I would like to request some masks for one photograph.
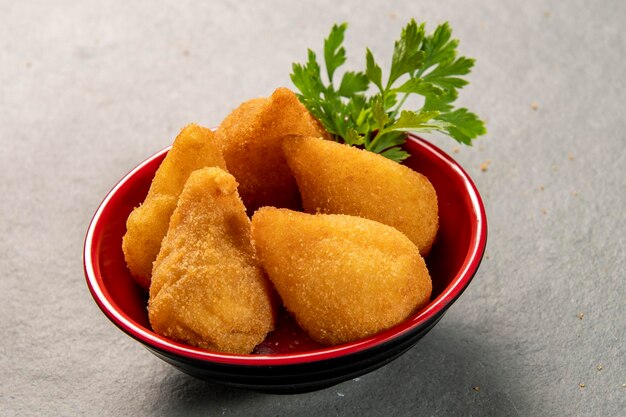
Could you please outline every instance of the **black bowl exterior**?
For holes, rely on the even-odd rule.
[[[445,311],[422,326],[384,344],[359,352],[327,360],[308,363],[270,366],[249,366],[209,363],[182,357],[158,350],[151,346],[144,345],[155,355],[183,372],[195,377],[211,382],[236,388],[276,394],[294,394],[314,391],[330,387],[339,383],[350,380],[375,370],[397,358],[408,350],[430,331],[441,318]]]

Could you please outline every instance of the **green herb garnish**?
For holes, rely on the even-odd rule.
[[[307,64],[293,63],[291,79],[300,93],[298,97],[305,106],[325,127],[335,140],[354,146],[359,146],[399,162],[410,155],[400,147],[405,143],[407,132],[424,132],[441,131],[461,143],[470,145],[473,139],[486,133],[484,123],[473,113],[464,108],[453,108],[453,102],[457,99],[459,89],[469,83],[461,77],[469,73],[474,64],[474,60],[466,57],[457,57],[458,40],[451,38],[452,32],[448,23],[440,24],[432,34],[426,34],[424,25],[412,20],[402,31],[400,39],[395,42],[393,56],[387,80],[384,82],[381,67],[377,64],[371,51],[366,49],[366,72],[344,71],[338,86],[334,83],[337,69],[346,62],[346,51],[342,45],[347,24],[334,25],[324,43],[324,59],[326,70],[327,84],[322,80],[321,69],[315,53],[309,48]],[[408,110],[401,108],[412,93],[423,97],[423,106],[417,110]],[[375,94],[366,95],[370,84],[374,84]]]

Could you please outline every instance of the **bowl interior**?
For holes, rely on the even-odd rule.
[[[439,204],[440,227],[435,244],[426,260],[433,283],[431,302],[423,309],[412,316],[404,323],[366,340],[338,347],[326,348],[311,340],[284,311],[280,312],[276,330],[254,351],[259,355],[248,355],[266,358],[274,355],[286,358],[305,355],[309,352],[336,352],[344,348],[352,349],[383,342],[398,333],[404,332],[427,321],[445,309],[462,291],[469,282],[478,266],[485,246],[486,230],[484,211],[480,197],[470,179],[453,160],[436,147],[416,137],[410,137],[405,149],[413,155],[404,162],[409,167],[427,176],[436,190]],[[146,195],[155,172],[167,153],[166,149],[151,157],[128,174],[107,196],[94,217],[86,239],[85,250],[85,270],[89,286],[94,298],[106,315],[127,333],[143,342],[194,356],[211,354],[205,351],[170,341],[155,334],[150,328],[147,312],[147,294],[135,283],[126,266],[121,246],[126,220],[131,211],[142,202]],[[242,356],[218,354],[221,359]]]

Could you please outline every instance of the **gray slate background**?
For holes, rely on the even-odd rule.
[[[0,405],[0,415],[194,416],[352,415],[459,416],[626,416],[626,324],[625,291],[626,121],[624,114],[626,70],[626,1],[440,1],[196,2],[174,1],[55,1],[0,2]],[[431,139],[453,155],[473,177],[486,202],[490,231],[486,258],[470,287],[433,331],[404,356],[380,370],[323,391],[296,396],[274,396],[233,390],[195,380],[169,367],[117,329],[99,312],[84,283],[81,257],[84,234],[96,206],[117,180],[144,158],[169,144],[180,128],[191,121],[213,127],[243,99],[270,94],[277,85],[289,86],[290,63],[304,60],[307,46],[318,50],[332,23],[348,21],[347,48],[352,69],[363,65],[366,45],[384,62],[389,62],[392,43],[411,16],[433,25],[448,19],[461,41],[461,52],[478,60],[469,87],[462,91],[461,101],[488,120],[489,135],[455,154],[452,140],[435,136]],[[490,160],[487,171],[479,167]]]

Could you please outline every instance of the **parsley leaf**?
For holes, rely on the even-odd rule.
[[[340,25],[334,25],[331,30],[329,37],[325,39],[324,48],[324,57],[326,65],[328,78],[331,83],[332,83],[334,73],[337,68],[345,63],[346,59],[346,50],[340,45],[343,43],[345,30],[347,29],[347,22]]]
[[[343,97],[349,98],[355,95],[356,93],[366,91],[369,85],[369,81],[367,77],[364,73],[360,72],[353,72],[349,71],[344,73],[338,92],[339,95]]]
[[[412,72],[423,64],[426,54],[419,48],[425,36],[425,24],[418,26],[413,19],[403,30],[400,39],[395,42],[393,55],[387,89],[400,77],[405,74]]]
[[[380,66],[375,62],[372,52],[367,47],[366,52],[366,74],[367,78],[377,86],[382,94],[384,90],[382,86],[382,70]]]
[[[333,26],[328,37],[324,41],[324,61],[326,69],[326,81],[322,79],[321,70],[314,52],[309,49],[307,64],[293,63],[290,76],[299,93],[298,97],[305,106],[325,127],[335,140],[354,146],[359,146],[399,162],[410,156],[402,148],[408,132],[426,132],[439,131],[464,144],[471,145],[473,139],[487,132],[484,124],[477,115],[464,108],[455,108],[453,104],[458,96],[458,91],[469,83],[462,77],[469,74],[474,64],[474,60],[466,57],[457,57],[458,40],[452,38],[452,31],[448,23],[441,24],[431,33],[427,35],[424,23],[418,24],[412,19],[402,31],[399,39],[395,41],[389,73],[385,81],[381,66],[377,63],[371,50],[366,47],[365,62],[365,71],[345,71],[337,88],[334,80],[337,70],[348,60],[343,44],[347,23]],[[417,95],[423,98],[422,107],[415,110],[402,109],[409,95]],[[377,91],[367,96],[371,82]]]

